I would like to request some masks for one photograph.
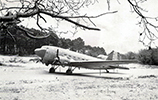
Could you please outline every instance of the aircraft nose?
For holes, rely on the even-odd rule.
[[[44,57],[46,50],[45,48],[39,48],[34,50],[35,54],[42,58]]]

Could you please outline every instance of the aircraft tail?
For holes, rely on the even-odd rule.
[[[121,57],[119,52],[112,51],[112,52],[108,54],[107,60],[121,60]]]

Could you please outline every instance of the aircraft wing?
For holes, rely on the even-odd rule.
[[[117,66],[120,64],[126,64],[133,63],[137,63],[137,61],[126,60],[124,61],[116,61],[109,60],[105,61],[84,61],[70,62],[64,65],[77,67],[81,68],[94,69],[117,69],[115,68],[122,69],[130,69],[126,67]]]

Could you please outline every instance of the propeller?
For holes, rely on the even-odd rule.
[[[57,49],[56,56],[53,63],[54,64],[58,63],[61,64],[61,63],[59,55],[59,49]]]
[[[59,53],[59,49],[57,49],[56,57],[59,62],[60,60]]]

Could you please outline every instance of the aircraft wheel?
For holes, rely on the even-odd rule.
[[[55,73],[55,68],[53,67],[49,69],[49,73]]]
[[[109,73],[109,72],[106,68],[106,72]]]
[[[70,69],[69,68],[66,72],[67,75],[68,73],[68,75],[72,74],[72,70]]]

